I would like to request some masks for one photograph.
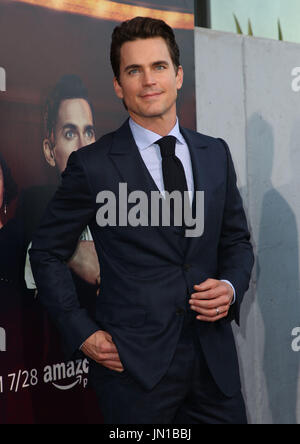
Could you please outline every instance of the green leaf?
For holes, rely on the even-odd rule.
[[[237,18],[235,14],[233,14],[236,26],[237,33],[239,34],[243,34],[241,27]]]
[[[248,21],[248,34],[249,36],[253,36],[253,32],[251,22],[249,18]]]
[[[278,39],[281,41],[283,41],[283,35],[280,22],[280,19],[278,19]]]

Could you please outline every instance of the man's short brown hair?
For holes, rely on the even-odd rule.
[[[120,51],[123,44],[128,41],[133,41],[139,39],[145,39],[149,38],[160,37],[164,39],[168,47],[172,61],[177,72],[178,68],[180,65],[180,54],[178,46],[176,42],[174,33],[171,27],[162,20],[146,17],[135,17],[135,18],[125,21],[115,28],[112,35],[111,49],[110,56],[112,68],[115,76],[119,83],[120,71]]]

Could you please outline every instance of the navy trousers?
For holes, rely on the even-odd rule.
[[[90,364],[90,383],[96,392],[105,424],[247,424],[246,412],[243,397],[240,391],[233,397],[226,397],[219,389],[215,383],[206,364],[194,327],[195,320],[190,315],[186,314],[179,342],[174,357],[166,374],[156,386],[150,391],[145,390],[125,371],[120,373],[109,369],[93,361]]]

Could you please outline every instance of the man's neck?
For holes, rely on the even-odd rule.
[[[130,116],[133,121],[144,128],[153,132],[163,137],[169,134],[170,132],[174,127],[176,123],[177,119],[176,112],[174,118],[170,119],[165,119],[162,117],[151,117],[147,118],[138,116],[130,113]]]

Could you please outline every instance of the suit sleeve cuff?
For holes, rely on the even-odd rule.
[[[230,305],[233,305],[235,302],[236,298],[236,294],[234,286],[232,285],[230,281],[223,279],[220,280],[227,283],[232,287],[233,291],[233,299]]]

